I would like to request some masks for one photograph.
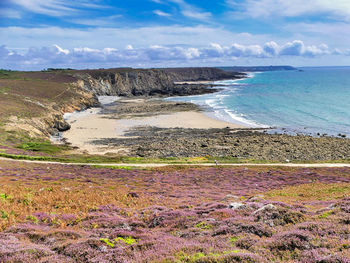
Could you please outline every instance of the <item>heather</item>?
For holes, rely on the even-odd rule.
[[[0,262],[350,262],[350,168],[337,168],[219,167],[179,167],[137,170],[133,169],[116,169],[50,164],[29,164],[0,161]]]

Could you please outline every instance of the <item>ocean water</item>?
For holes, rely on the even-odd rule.
[[[230,122],[242,124],[251,127],[275,127],[269,132],[286,132],[292,134],[301,133],[314,135],[318,133],[332,135],[345,134],[350,137],[350,67],[322,67],[320,68],[301,68],[295,71],[276,71],[257,73],[250,73],[248,78],[234,81],[230,80],[215,83],[225,85],[224,90],[217,93],[204,95],[172,98],[174,100],[192,102],[206,107],[210,116]]]

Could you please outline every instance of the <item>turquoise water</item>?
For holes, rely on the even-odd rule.
[[[175,98],[175,100],[188,101],[207,107],[209,114],[219,119],[242,124],[252,127],[274,127],[279,131],[285,130],[289,133],[302,133],[315,135],[318,133],[332,135],[336,135],[340,133],[350,135],[350,67],[324,67],[322,68],[301,68],[302,71],[280,71],[257,73],[252,73],[249,78],[236,81],[229,81],[216,82],[225,85],[224,90],[213,94]]]

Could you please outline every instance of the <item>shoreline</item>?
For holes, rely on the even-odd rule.
[[[64,138],[75,147],[80,147],[75,152],[103,155],[153,158],[184,157],[200,157],[211,156],[216,158],[227,157],[237,160],[266,160],[280,162],[306,161],[308,162],[334,160],[350,160],[350,140],[345,138],[323,137],[318,138],[305,135],[293,136],[282,134],[268,134],[268,129],[260,129],[248,128],[216,120],[205,115],[199,106],[189,103],[168,101],[154,98],[150,99],[138,98],[136,99],[119,99],[116,103],[105,105],[101,108],[93,108],[73,116],[67,120],[72,125],[71,129],[63,134]]]
[[[62,135],[64,141],[70,144],[74,147],[78,147],[79,151],[91,154],[105,154],[109,153],[120,154],[129,154],[128,148],[109,145],[96,145],[92,141],[110,139],[122,139],[129,137],[128,132],[141,127],[144,128],[177,129],[222,129],[226,128],[231,129],[243,129],[249,127],[223,121],[210,117],[197,106],[191,103],[187,103],[169,102],[162,99],[123,99],[119,98],[114,104],[102,104],[102,108],[91,108],[82,112],[72,113],[66,116],[66,120],[72,127]],[[150,109],[145,108],[146,103],[150,105]],[[159,112],[159,107],[164,110]],[[113,109],[116,105],[117,109]],[[131,113],[123,113],[131,111]]]
[[[227,96],[229,95],[221,94],[220,93],[225,90],[229,87],[234,83],[241,80],[254,77],[255,73],[262,73],[260,72],[241,72],[245,74],[245,76],[238,79],[234,79],[226,80],[226,79],[214,81],[197,81],[177,82],[173,84],[181,84],[194,85],[203,84],[210,85],[214,88],[221,88],[214,93],[210,93],[184,96],[178,96],[165,98],[165,100],[170,101],[174,101],[190,103],[197,105],[202,108],[208,108],[211,110],[202,112],[210,118],[225,122],[232,123],[246,128],[255,129],[271,129],[272,127],[258,123],[253,120],[246,119],[234,113],[228,108],[226,108],[221,112],[214,106],[206,101],[213,101],[215,99],[206,99],[204,103],[197,103],[189,98],[209,95],[213,95],[218,97]],[[230,84],[225,83],[225,81],[230,81]]]

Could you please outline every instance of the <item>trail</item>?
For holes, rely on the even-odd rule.
[[[0,161],[20,162],[25,163],[45,164],[49,164],[75,166],[101,166],[105,167],[120,166],[152,168],[171,166],[201,166],[205,167],[216,166],[230,166],[234,167],[247,166],[257,166],[286,167],[323,168],[333,168],[350,167],[350,164],[342,163],[309,163],[305,164],[289,163],[266,163],[262,164],[252,163],[220,163],[217,165],[214,163],[183,164],[179,163],[69,163],[49,161],[22,160],[0,157]]]

